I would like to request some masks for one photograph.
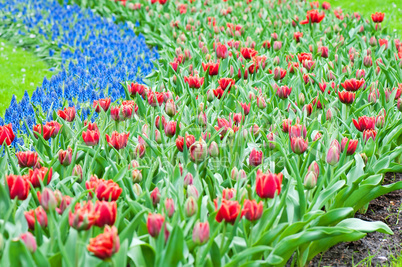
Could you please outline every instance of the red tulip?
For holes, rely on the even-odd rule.
[[[17,151],[16,156],[18,160],[18,163],[21,168],[29,167],[33,167],[37,164],[38,160],[38,153],[36,152],[29,151],[26,151],[22,152],[18,152]]]
[[[304,125],[296,124],[292,126],[289,126],[288,130],[289,132],[289,138],[299,137],[306,138],[307,132],[307,130],[305,126]]]
[[[354,102],[355,98],[355,93],[350,92],[346,91],[341,91],[343,92],[338,91],[338,96],[340,101],[345,104],[352,104]]]
[[[329,10],[331,7],[330,3],[326,2],[323,2],[322,4],[322,8],[326,10]]]
[[[227,48],[224,44],[218,43],[216,46],[216,54],[218,58],[222,58],[223,59],[227,58],[229,53],[228,54],[228,50]]]
[[[58,204],[58,201],[54,192],[48,188],[44,188],[41,194],[38,190],[38,193],[37,193],[39,201],[42,207],[46,210],[52,210],[56,208]],[[61,192],[57,191],[55,192],[58,192],[61,196]]]
[[[116,227],[114,226],[110,227],[106,226],[103,233],[100,234],[94,238],[91,238],[88,246],[87,247],[88,251],[93,253],[97,257],[101,259],[106,259],[111,258],[114,254],[118,252],[120,247],[120,242]]]
[[[230,78],[222,78],[218,80],[219,85],[222,90],[226,90],[226,89],[230,90],[235,84],[235,80],[234,80]]]
[[[256,56],[258,52],[255,50],[251,48],[246,47],[242,47],[240,51],[242,55],[245,59],[250,59]]]
[[[54,128],[54,130],[51,135],[52,138],[56,137],[60,130],[62,126],[61,124],[55,121],[50,121],[45,124],[45,126],[52,128]]]
[[[294,138],[290,138],[291,144],[291,148],[294,153],[298,154],[302,154],[307,150],[308,146],[308,141],[301,137],[292,137]]]
[[[206,243],[208,240],[210,236],[210,230],[209,223],[207,222],[204,223],[198,222],[194,225],[192,237],[194,243],[198,245],[202,245]]]
[[[24,200],[28,197],[30,189],[30,187],[28,179],[26,176],[12,175],[8,175],[10,176],[6,176],[7,183],[9,190],[11,200],[17,197],[20,200]]]
[[[341,141],[341,152],[343,152],[348,141],[349,140],[349,143],[347,149],[347,155],[353,155],[355,152],[358,144],[358,140],[356,140],[350,139],[350,140],[346,137],[343,137]]]
[[[383,22],[384,17],[385,15],[384,13],[376,12],[375,13],[371,15],[371,17],[374,23],[379,23]]]
[[[97,201],[95,204],[95,211],[98,215],[98,216],[95,222],[95,226],[102,227],[106,225],[112,226],[115,223],[117,214],[117,205],[115,201],[110,202],[106,201]]]
[[[204,140],[203,141],[200,137],[200,140],[193,143],[190,148],[190,158],[193,162],[197,163],[201,163],[202,162],[207,158],[208,154],[208,149],[207,145]]]
[[[310,61],[314,58],[313,57],[311,53],[307,53],[303,52],[304,53],[299,53],[297,56],[298,59],[300,63],[302,63],[307,60]]]
[[[258,151],[255,149],[253,149],[250,154],[249,157],[249,164],[254,167],[261,165],[263,160],[263,153],[262,151]]]
[[[224,220],[225,222],[233,224],[236,220],[240,213],[240,204],[236,201],[231,201],[224,199],[222,199],[221,205],[218,209],[218,201],[216,198],[214,201],[215,205],[215,209],[218,211],[216,215],[216,221],[220,223]]]
[[[95,194],[99,200],[114,201],[116,201],[119,197],[122,192],[122,188],[120,188],[118,184],[112,180],[110,180],[98,179],[95,175],[90,177],[90,180],[86,182],[86,189],[88,190],[92,190]]]
[[[292,123],[292,120],[290,119],[284,119],[282,123],[282,130],[284,133],[288,133]]]
[[[175,72],[177,72],[178,67],[180,63],[176,60],[174,60],[174,61],[169,63],[172,67]]]
[[[303,36],[303,33],[301,32],[295,32],[293,36],[293,38],[294,38],[296,42],[300,42],[300,38],[304,37]]]
[[[37,249],[37,244],[34,235],[33,235],[29,232],[27,232],[20,235],[20,238],[23,242],[28,250],[29,251],[32,253],[34,253]]]
[[[83,141],[84,141],[87,146],[94,146],[98,144],[99,143],[100,135],[99,131],[95,130],[90,130],[88,129],[87,131],[83,131],[82,134]]]
[[[42,135],[45,140],[48,140],[53,136],[56,129],[57,128],[53,127],[46,125],[45,125],[38,124],[33,127],[33,132],[35,137],[38,138],[38,135]]]
[[[166,198],[164,203],[165,205],[165,207],[168,217],[172,217],[174,213],[175,209],[174,200],[170,198]]]
[[[319,23],[324,19],[325,15],[324,13],[320,14],[319,13],[317,10],[314,9],[312,10],[307,11],[306,20],[301,21],[300,24],[317,23]]]
[[[363,139],[365,143],[371,138],[374,142],[377,132],[375,130],[371,129],[367,129],[363,131]]]
[[[243,110],[244,114],[244,115],[248,115],[250,111],[251,103],[248,104],[248,105],[245,103],[240,103],[241,106]]]
[[[198,89],[203,85],[204,81],[204,77],[201,77],[201,78],[190,75],[189,77],[185,76],[184,79],[185,83],[188,83],[189,87],[192,88]]]
[[[222,198],[228,200],[230,200],[236,197],[236,189],[232,188],[225,188],[224,190],[223,188],[222,194]]]
[[[148,233],[153,237],[157,237],[159,234],[161,230],[164,223],[164,218],[163,216],[159,214],[155,214],[149,213],[147,220],[147,225]]]
[[[260,202],[257,204],[256,200],[250,200],[246,199],[243,205],[242,214],[242,216],[245,216],[247,220],[251,221],[255,221],[261,218],[263,210],[263,202]]]
[[[95,210],[92,202],[91,201],[85,202],[85,201],[82,203],[77,203],[74,208],[75,209],[70,210],[69,215],[69,222],[70,226],[80,231],[81,230],[89,230],[95,223],[99,215]]]
[[[287,99],[289,96],[292,90],[292,88],[287,86],[283,86],[279,87],[278,85],[277,89],[276,94],[279,98],[283,99]]]
[[[13,132],[12,125],[10,122],[10,124],[2,126],[0,126],[0,146],[6,143],[7,146],[11,145],[15,137],[14,133]]]
[[[206,71],[208,70],[209,75],[212,76],[218,75],[219,71],[219,61],[216,63],[210,62],[206,64],[204,63],[202,63],[202,67],[204,71]],[[209,67],[209,71],[208,69]]]
[[[71,122],[75,119],[76,113],[75,107],[68,107],[63,110],[59,110],[57,113],[59,117],[66,121]]]
[[[191,144],[192,146],[195,142],[195,137],[192,135],[185,134],[185,138],[184,138],[181,136],[179,136],[176,140],[176,146],[180,152],[183,152],[184,144],[185,141],[188,150],[189,148],[190,150]]]
[[[339,162],[340,156],[340,149],[335,145],[331,145],[328,151],[326,159],[328,164],[333,165],[337,164]],[[339,143],[338,144],[339,146]]]
[[[358,118],[358,120],[357,122],[354,118],[353,120],[354,126],[355,124],[356,129],[362,132],[365,130],[371,129],[374,130],[375,128],[375,117],[371,117],[363,116]]]
[[[144,97],[145,98],[147,90],[146,86],[142,84],[134,83],[130,83],[132,84],[127,86],[129,87],[127,88],[131,96],[135,96],[137,94]]]
[[[117,150],[119,150],[126,147],[130,133],[124,134],[126,133],[118,133],[117,131],[113,131],[111,136],[110,137],[107,133],[106,135],[106,139],[110,147],[114,147]]]
[[[362,87],[362,86],[365,82],[365,80],[364,79],[358,80],[354,78],[347,80],[343,83],[341,83],[342,87],[347,91],[351,91],[354,92],[358,90],[358,89]]]
[[[47,227],[47,223],[48,223],[47,219],[47,215],[45,211],[42,207],[41,205],[34,210],[29,210],[31,211],[27,212],[24,213],[26,220],[28,224],[29,229],[33,231],[35,228],[35,222],[39,222],[37,223],[42,227]]]
[[[256,191],[257,195],[261,198],[274,198],[275,194],[279,195],[281,191],[283,175],[282,173],[277,174],[269,173],[265,174],[260,170],[257,171],[256,182]]]
[[[58,154],[59,161],[63,166],[67,166],[71,164],[72,160],[73,152],[71,148],[72,147],[68,147],[68,149],[64,151],[65,150],[60,150]]]
[[[95,112],[99,113],[101,109],[101,108],[106,112],[109,108],[111,101],[111,99],[109,98],[103,98],[105,99],[94,100],[93,104],[93,108],[95,108]]]
[[[176,130],[177,122],[175,121],[171,121],[166,123],[164,129],[166,136],[171,137],[172,137],[176,134]]]
[[[147,97],[148,102],[150,106],[155,107],[158,105],[161,106],[164,102],[164,94],[159,92],[155,92],[149,91]]]
[[[34,187],[40,187],[41,185],[39,180],[42,180],[44,183],[44,185],[49,184],[52,178],[52,168],[42,167],[39,169],[37,168],[33,170],[29,170],[29,175],[28,173],[29,180]],[[47,183],[45,183],[45,178],[47,179]]]
[[[160,199],[161,195],[158,187],[156,187],[151,191],[150,196],[150,197],[154,206],[156,206],[160,201]]]
[[[274,70],[274,80],[281,80],[285,77],[287,72],[286,70],[279,67],[276,67]]]
[[[64,197],[63,195],[59,201],[60,203],[59,202],[59,207],[56,208],[56,210],[60,215],[63,214],[64,211],[68,208],[71,203],[72,198],[70,196],[66,195]]]

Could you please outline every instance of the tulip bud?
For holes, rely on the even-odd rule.
[[[166,103],[165,106],[165,110],[166,114],[170,117],[173,117],[176,113],[176,107],[174,102],[173,99],[169,99]]]
[[[215,96],[213,92],[213,90],[208,90],[207,93],[207,100],[208,102],[212,102],[214,100]]]
[[[162,142],[162,137],[160,131],[157,129],[155,129],[155,141],[159,144],[163,143]]]
[[[306,175],[304,179],[304,185],[305,189],[309,190],[314,188],[316,186],[317,182],[317,178],[316,174],[312,171],[309,171]]]
[[[200,140],[193,143],[190,148],[190,157],[192,161],[196,163],[200,163],[204,161],[207,158],[208,154],[208,149],[207,145],[204,140],[203,141],[200,137]]]
[[[301,106],[305,104],[305,97],[303,93],[300,93],[298,96],[299,105]]]
[[[326,159],[328,164],[332,165],[332,166],[338,163],[340,158],[340,152],[337,146],[333,145],[329,148]]]
[[[373,63],[372,60],[371,56],[365,56],[363,62],[363,63],[365,67],[369,67],[372,66]]]
[[[27,232],[20,235],[20,238],[23,242],[27,248],[31,253],[34,253],[37,249],[37,244],[35,238],[30,232]]]
[[[174,213],[175,209],[174,203],[173,199],[169,198],[168,197],[165,201],[165,208],[167,212],[168,217],[172,217]]]
[[[185,210],[186,216],[190,217],[197,213],[198,209],[198,205],[194,197],[191,196],[186,200],[185,205]]]
[[[199,125],[204,126],[207,124],[207,120],[206,113],[204,112],[200,112],[198,116],[198,121]]]
[[[142,190],[141,186],[137,183],[136,182],[133,186],[133,192],[138,196],[140,196],[142,194]]]
[[[193,175],[191,173],[187,173],[185,177],[184,178],[183,186],[186,188],[190,185],[194,184],[193,183]]]
[[[249,164],[253,167],[260,166],[263,160],[263,153],[262,151],[258,151],[255,149],[253,149],[250,154],[249,159]]]
[[[327,121],[331,121],[333,116],[331,108],[329,108],[326,113],[326,119]]]
[[[402,98],[398,98],[397,105],[397,109],[402,112]]]
[[[361,153],[360,155],[363,160],[366,165],[368,161],[368,158],[366,154],[365,153]]]
[[[157,187],[155,187],[153,191],[150,193],[150,197],[152,200],[154,206],[156,206],[160,201],[161,193],[160,195],[159,188]]]
[[[231,179],[236,180],[237,180],[239,176],[239,172],[237,168],[236,167],[232,167],[234,168],[231,170]]]
[[[219,156],[219,151],[218,144],[214,141],[212,141],[208,150],[209,151],[209,155],[214,158]]]
[[[133,183],[140,183],[142,180],[142,174],[140,170],[136,169],[134,169],[131,174],[132,174],[132,179]]]
[[[72,150],[70,146],[66,151],[60,150],[58,154],[59,158],[59,162],[64,166],[67,166],[71,164],[72,158]]]
[[[377,41],[375,37],[376,36],[372,36],[369,41],[370,46],[374,46],[373,47],[377,45]]]
[[[194,227],[192,237],[194,243],[198,245],[202,245],[206,243],[208,241],[210,233],[209,223],[207,222],[203,223],[199,222],[197,222]]]
[[[191,196],[195,198],[196,199],[198,199],[199,195],[197,188],[193,185],[188,185],[187,188],[187,193],[188,197],[192,197]]]
[[[275,41],[273,45],[273,49],[276,51],[279,51],[282,47],[282,42],[278,41]]]
[[[266,104],[267,105],[264,97],[262,96],[258,96],[257,99],[257,105],[259,109],[263,109],[266,108]]]
[[[49,188],[45,188],[42,192],[40,200],[40,203],[43,208],[48,211],[48,210],[52,210],[56,208],[58,203],[58,202],[54,193]]]
[[[166,136],[171,137],[173,137],[175,135],[176,131],[177,122],[175,121],[169,121],[171,122],[167,122],[164,128],[164,129]]]
[[[80,183],[82,182],[83,174],[83,170],[81,165],[77,164],[78,165],[75,165],[72,172],[72,176],[76,176],[80,178],[76,181]]]

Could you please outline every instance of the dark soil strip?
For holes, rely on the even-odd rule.
[[[347,266],[380,266],[392,264],[393,260],[401,255],[402,247],[402,234],[401,230],[402,224],[402,214],[401,210],[402,190],[399,190],[380,197],[372,201],[369,205],[367,212],[364,214],[357,213],[355,217],[368,221],[381,221],[386,223],[395,234],[392,236],[376,232],[372,233],[368,233],[366,237],[358,241],[345,243],[341,243],[331,248],[326,252],[318,255],[310,262],[309,266],[332,266],[336,267]],[[385,175],[384,184],[391,183],[402,180],[402,173],[393,174],[389,173]]]

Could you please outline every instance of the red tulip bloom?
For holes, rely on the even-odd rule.
[[[38,124],[33,127],[33,132],[35,137],[38,138],[38,135],[42,135],[45,140],[49,140],[54,134],[54,133],[56,130],[56,128],[54,127],[49,126],[45,125]]]
[[[324,13],[320,14],[317,10],[314,9],[312,10],[307,11],[306,20],[301,21],[300,24],[317,23],[319,23],[324,19],[325,15]]]
[[[55,129],[52,134],[51,136],[52,138],[56,137],[60,130],[62,126],[61,124],[55,121],[50,121],[45,124],[45,126],[50,127]]]
[[[169,63],[172,67],[175,72],[177,72],[178,67],[180,63],[176,60],[174,60],[174,61]]]
[[[162,115],[161,117],[159,116],[158,115],[155,119],[155,127],[158,129],[164,129],[165,123],[166,125],[166,120],[164,116]]]
[[[322,8],[325,10],[329,10],[331,7],[330,3],[328,2],[323,2],[322,4]]]
[[[265,174],[260,170],[257,171],[256,182],[256,193],[257,193],[259,197],[264,199],[267,198],[274,198],[275,194],[279,195],[281,191],[283,177],[282,173],[277,174],[269,173]]]
[[[250,59],[257,55],[258,52],[255,50],[251,48],[246,47],[242,47],[240,51],[242,55],[245,59]]]
[[[227,58],[229,53],[227,48],[224,44],[218,43],[216,46],[216,54],[218,58],[222,58],[223,59]]]
[[[15,137],[14,133],[13,132],[12,125],[10,122],[10,124],[2,126],[0,126],[0,146],[6,143],[7,146],[11,145]]]
[[[234,223],[239,215],[240,211],[240,204],[236,201],[231,201],[224,199],[222,199],[221,205],[218,210],[218,201],[216,198],[214,201],[216,210],[218,211],[216,217],[216,221],[220,223],[224,220],[224,221],[228,223],[234,224]]]
[[[286,76],[287,72],[286,70],[279,67],[276,67],[274,70],[274,80],[281,80]]]
[[[65,150],[60,150],[58,153],[58,155],[59,161],[61,165],[66,166],[70,165],[72,161],[73,152],[71,148],[72,147],[68,147],[68,149],[64,151]]]
[[[17,151],[16,156],[18,160],[18,163],[21,168],[29,167],[33,167],[37,164],[38,160],[38,153],[36,152],[30,151],[27,151],[23,152],[18,152]]]
[[[312,55],[311,53],[307,53],[303,52],[304,53],[299,53],[297,56],[298,59],[300,63],[302,63],[307,60],[308,61],[312,61],[313,59]]]
[[[102,227],[106,225],[112,226],[115,222],[117,214],[117,205],[115,201],[110,202],[106,201],[97,201],[95,204],[95,212],[98,213],[98,217],[96,220],[95,225],[99,227]]]
[[[283,99],[287,99],[291,93],[292,89],[292,88],[287,86],[283,86],[279,87],[278,85],[276,93],[279,98]]]
[[[298,154],[302,154],[307,150],[308,146],[308,141],[304,139],[301,137],[294,137],[290,139],[291,143],[291,148],[294,153]]]
[[[164,129],[166,136],[171,137],[173,137],[176,133],[177,122],[175,121],[171,121],[166,123]]]
[[[288,126],[289,136],[290,139],[295,137],[299,137],[306,138],[307,132],[307,130],[305,126],[304,125],[296,124],[292,126]]]
[[[374,142],[377,133],[376,130],[371,129],[367,129],[363,131],[363,139],[365,143],[371,138]]]
[[[100,135],[99,131],[95,130],[90,130],[88,129],[87,131],[83,131],[82,134],[83,141],[84,141],[87,146],[94,146],[98,144],[99,143]]]
[[[235,81],[233,79],[229,78],[221,78],[218,82],[221,89],[224,90],[228,89],[229,90],[235,85]]]
[[[120,242],[116,227],[112,227],[106,226],[103,233],[100,234],[94,238],[91,238],[90,241],[89,245],[87,247],[88,251],[91,252],[97,257],[101,259],[106,259],[111,258],[114,254],[118,252],[120,247]]]
[[[118,199],[122,192],[122,188],[120,188],[118,184],[112,180],[109,180],[99,179],[95,176],[91,176],[89,181],[86,182],[86,189],[88,190],[92,190],[95,194],[99,200],[114,201]],[[89,194],[92,195],[92,193]]]
[[[141,96],[145,96],[146,94],[147,89],[145,85],[137,83],[131,83],[131,85],[128,85],[128,90],[131,96],[136,96],[134,95],[139,94]]]
[[[42,207],[41,205],[34,210],[31,210],[27,212],[24,212],[25,217],[28,224],[29,229],[33,231],[35,228],[35,222],[39,222],[37,223],[42,227],[47,227],[48,222],[47,217],[47,215],[45,211]]]
[[[70,210],[69,215],[69,222],[70,226],[80,231],[81,230],[89,230],[95,223],[99,215],[95,210],[92,202],[91,201],[85,202],[85,201],[82,203],[77,203],[74,208],[75,209]]]
[[[147,220],[147,225],[148,233],[153,237],[157,237],[159,234],[161,230],[164,223],[164,218],[163,216],[159,214],[155,214],[149,213]]]
[[[204,77],[197,77],[190,75],[187,77],[186,75],[184,78],[185,83],[188,83],[189,87],[192,88],[198,89],[203,85],[204,81]]]
[[[258,151],[255,149],[253,149],[250,154],[249,159],[249,164],[254,167],[261,165],[261,164],[263,160],[263,153],[262,151]]]
[[[151,107],[156,107],[157,105],[161,106],[164,102],[164,94],[159,92],[155,92],[149,91],[147,97],[149,105],[153,106]]]
[[[20,200],[24,200],[28,197],[30,189],[29,181],[28,180],[26,176],[12,175],[8,175],[10,176],[6,176],[7,183],[9,190],[11,200],[17,197]]]
[[[296,42],[300,42],[300,38],[304,37],[303,36],[303,33],[301,32],[295,32],[293,38],[294,38]]]
[[[126,147],[130,133],[124,134],[126,133],[118,133],[117,131],[113,131],[111,136],[110,137],[107,133],[106,135],[106,139],[110,147],[114,147],[117,150],[119,150]]]
[[[197,222],[194,227],[192,237],[194,243],[198,245],[200,245],[204,244],[208,241],[210,233],[210,229],[209,224],[208,222],[203,223],[199,222]]]
[[[243,205],[242,214],[242,216],[245,216],[247,220],[251,221],[255,221],[261,218],[263,210],[263,202],[260,202],[257,204],[256,200],[250,200],[246,199]]]
[[[68,208],[71,203],[72,198],[70,196],[66,195],[64,196],[62,196],[60,200],[59,198],[59,205],[60,206],[56,207],[56,210],[60,215],[63,214],[64,211]]]
[[[20,235],[20,238],[27,248],[29,252],[34,253],[37,249],[37,244],[34,235],[29,232],[27,232]]]
[[[271,47],[271,43],[267,40],[263,42],[262,47],[266,49],[270,49]]]
[[[371,15],[371,17],[374,23],[379,23],[383,22],[384,17],[385,15],[384,13],[376,12],[375,13]]]
[[[354,102],[355,98],[355,93],[346,91],[341,91],[343,92],[338,91],[338,96],[340,101],[345,104],[350,104]]]
[[[248,104],[248,105],[245,103],[240,103],[241,106],[243,110],[244,114],[244,115],[248,115],[250,111],[251,105],[251,103]]]
[[[219,71],[219,61],[216,63],[210,62],[206,64],[204,63],[202,63],[202,67],[204,71],[207,71],[209,67],[209,71],[208,72],[210,76],[213,76],[218,75]]]
[[[292,120],[290,119],[284,119],[282,123],[282,131],[286,133],[288,133],[292,123]]]
[[[349,143],[347,149],[347,155],[353,155],[355,152],[358,144],[358,140],[356,140],[350,139],[350,140],[346,137],[343,137],[341,141],[341,152],[343,152],[348,141],[349,140]]]
[[[151,191],[150,196],[150,197],[154,206],[156,206],[160,201],[161,195],[158,187],[156,187]]]
[[[93,104],[93,108],[95,108],[95,112],[99,113],[101,109],[101,108],[106,112],[109,108],[111,101],[111,99],[109,98],[103,98],[105,99],[94,100]]]
[[[354,126],[355,124],[356,129],[362,132],[365,130],[374,130],[375,128],[375,121],[376,123],[375,117],[371,117],[363,116],[358,118],[358,120],[357,122],[354,118],[353,120]]]
[[[29,175],[28,173],[29,180],[34,187],[40,187],[41,185],[39,180],[42,180],[44,183],[44,185],[49,184],[52,178],[52,168],[42,167],[39,169],[37,168],[33,170],[29,170]],[[47,183],[45,183],[45,178],[47,179]]]
[[[63,110],[59,110],[57,113],[59,117],[66,121],[71,122],[75,119],[76,112],[75,107],[68,107]]]
[[[354,78],[347,80],[343,83],[341,83],[342,87],[347,91],[352,91],[352,92],[356,91],[360,88],[361,88],[365,81],[364,79],[358,80]]]
[[[195,143],[195,139],[194,135],[190,135],[186,134],[185,137],[179,136],[176,140],[176,146],[180,152],[183,152],[184,148],[184,142],[186,143],[187,149],[190,149],[191,145]]]

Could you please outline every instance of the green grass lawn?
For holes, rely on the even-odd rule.
[[[7,42],[6,40],[0,39],[0,116],[4,115],[5,109],[9,106],[13,93],[20,101],[26,89],[30,95],[41,83],[46,75],[49,79],[52,75],[52,72],[48,71],[50,67],[44,61],[39,59],[32,53],[25,51],[19,47],[15,47]]]
[[[356,0],[355,1],[347,0],[324,0],[331,3],[332,9],[340,7],[346,12],[357,12],[363,15],[364,18],[371,19],[371,14],[375,12],[381,12],[385,13],[385,16],[383,25],[388,27],[391,31],[396,30],[401,37],[402,35],[402,0],[364,0],[360,1]]]

